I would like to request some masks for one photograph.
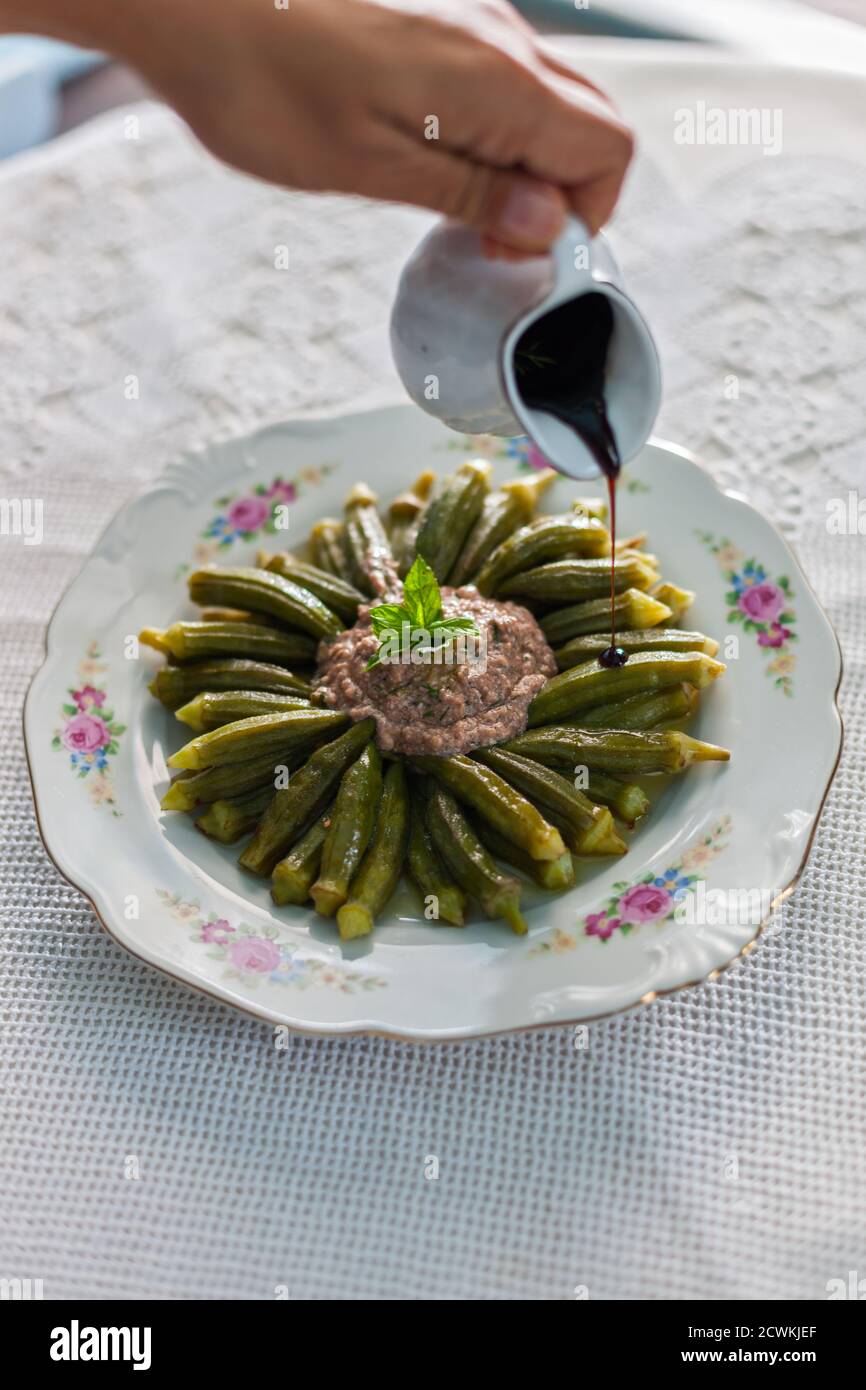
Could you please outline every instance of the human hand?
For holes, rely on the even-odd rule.
[[[488,254],[517,255],[546,251],[560,230],[570,209],[595,233],[610,216],[633,151],[633,135],[601,93],[543,51],[534,33],[506,0],[289,0],[287,9],[274,0],[176,0],[80,0],[74,11],[84,41],[111,49],[133,65],[182,114],[205,145],[228,164],[274,183],[305,190],[334,191],[415,204],[455,217],[481,230]],[[57,8],[70,27],[68,0],[26,0],[31,23],[39,7]]]

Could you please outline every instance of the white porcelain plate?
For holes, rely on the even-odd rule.
[[[733,750],[730,764],[705,763],[665,786],[622,860],[583,861],[574,890],[552,899],[527,889],[528,938],[476,917],[462,931],[428,924],[409,887],[399,891],[393,909],[371,938],[342,946],[332,925],[301,908],[274,909],[266,886],[237,869],[234,849],[208,842],[185,816],[160,814],[168,755],[185,740],[179,726],[146,692],[153,655],[130,641],[144,624],[164,624],[189,612],[184,573],[205,559],[248,564],[259,544],[301,546],[317,516],[338,512],[349,485],[364,478],[386,502],[425,466],[447,472],[468,455],[486,454],[500,479],[538,464],[526,440],[461,439],[410,406],[364,414],[279,426],[188,458],[117,516],[56,611],[48,632],[46,661],[33,680],[25,710],[26,741],[40,825],[47,850],[63,874],[87,896],[109,933],[136,955],[182,981],[275,1023],[326,1034],[374,1031],[410,1039],[460,1038],[606,1015],[716,973],[745,951],[801,873],[839,754],[842,728],[834,700],[841,669],[837,640],[791,552],[776,531],[740,498],[723,494],[695,461],[673,446],[651,443],[621,483],[621,534],[646,529],[666,577],[698,591],[688,624],[717,636],[730,669],[706,695],[692,732]],[[577,486],[562,479],[546,497],[550,511],[568,505]],[[269,535],[275,516],[288,519],[288,530]]]

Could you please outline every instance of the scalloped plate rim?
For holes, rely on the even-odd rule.
[[[648,445],[677,456],[695,468],[717,493],[745,509],[774,535],[795,566],[796,576],[808,593],[834,643],[837,655],[835,678],[830,694],[830,711],[837,733],[835,757],[815,808],[810,834],[796,871],[774,899],[769,912],[750,937],[727,961],[692,979],[680,981],[667,988],[651,989],[611,1009],[546,1019],[520,1020],[493,1027],[470,1025],[417,1030],[392,1027],[380,1017],[359,1017],[346,1021],[316,1022],[307,1018],[288,1018],[286,1009],[276,1009],[221,981],[218,989],[180,961],[166,962],[165,953],[123,933],[112,923],[114,912],[104,900],[103,889],[56,844],[49,844],[40,813],[28,721],[36,696],[51,674],[53,660],[60,646],[58,622],[95,559],[109,551],[111,540],[137,505],[159,493],[185,493],[181,480],[188,475],[191,481],[215,452],[231,463],[231,452],[241,450],[244,468],[236,454],[229,475],[239,477],[255,468],[254,451],[265,438],[289,435],[315,439],[381,417],[406,418],[407,413],[418,414],[412,406],[396,405],[275,423],[240,437],[221,440],[186,451],[155,480],[127,502],[110,521],[77,574],[61,596],[46,627],[43,658],[30,681],[23,708],[24,741],[38,830],[47,854],[59,873],[87,899],[105,932],[132,955],[209,998],[233,1007],[260,1021],[288,1026],[294,1031],[315,1036],[378,1036],[409,1042],[462,1041],[548,1027],[562,1027],[606,1018],[715,978],[753,949],[775,910],[795,888],[805,868],[841,754],[844,732],[837,697],[843,673],[843,659],[838,637],[788,540],[739,493],[721,488],[705,465],[688,449],[653,435]]]

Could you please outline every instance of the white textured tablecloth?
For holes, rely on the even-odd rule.
[[[173,118],[154,106],[117,114],[0,174],[0,495],[45,498],[45,543],[0,538],[2,955],[0,959],[0,1277],[43,1278],[46,1297],[269,1298],[284,1284],[294,1298],[572,1298],[580,1286],[593,1298],[825,1298],[828,1280],[866,1275],[864,793],[866,623],[863,538],[827,535],[826,500],[862,486],[866,411],[866,180],[830,135],[845,103],[862,112],[863,89],[848,88],[827,117],[827,160],[813,132],[774,159],[753,150],[674,174],[666,99],[744,84],[742,63],[734,69],[685,67],[660,80],[621,63],[601,72],[645,130],[646,153],[635,174],[615,232],[628,280],[656,326],[665,362],[666,402],[659,432],[698,451],[790,533],[845,646],[846,750],[805,875],[779,932],[719,980],[592,1027],[585,1052],[565,1028],[456,1046],[422,1047],[377,1040],[320,1041],[298,1037],[277,1053],[270,1029],[186,990],[124,954],[47,861],[35,828],[18,714],[52,608],[115,509],[188,445],[298,413],[352,407],[395,396],[384,331],[395,275],[425,219],[410,211],[280,193],[227,174],[200,152]],[[794,125],[804,92],[821,110],[820,91],[800,78],[789,99]],[[281,277],[271,267],[276,245],[289,245],[292,270]],[[140,401],[123,401],[124,377],[140,376]],[[425,1180],[424,1160],[438,1155],[440,1179]],[[725,379],[739,377],[739,400],[726,400]],[[127,1157],[137,1158],[139,1180],[125,1177]]]

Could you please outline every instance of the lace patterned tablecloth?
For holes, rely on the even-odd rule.
[[[217,168],[170,115],[153,105],[137,110],[137,140],[124,112],[8,168],[1,181],[4,251],[0,287],[0,492],[45,498],[45,541],[40,547],[0,540],[3,669],[0,847],[3,877],[0,973],[0,1276],[43,1278],[46,1297],[269,1298],[284,1284],[295,1298],[555,1298],[591,1297],[824,1298],[828,1279],[866,1275],[864,817],[864,540],[827,536],[826,501],[862,484],[866,393],[866,178],[846,161],[786,153],[771,161],[753,153],[696,197],[681,198],[648,156],[639,163],[614,234],[630,283],[654,322],[663,351],[667,394],[659,432],[700,452],[724,483],[740,488],[790,535],[845,645],[847,748],[806,873],[779,932],[718,981],[593,1026],[584,1052],[565,1028],[444,1048],[298,1037],[276,1054],[270,1029],[192,993],[131,958],[101,931],[86,903],[50,866],[37,835],[21,743],[19,709],[52,608],[116,508],[187,446],[286,417],[396,398],[384,331],[395,275],[426,219],[413,211],[275,192]],[[289,245],[292,271],[275,285],[274,246]],[[140,400],[121,404],[127,375],[140,377]],[[426,1182],[422,1162],[435,1152],[442,1175]],[[128,1155],[138,1158],[139,1180],[124,1178]],[[737,401],[723,390],[731,373],[739,379]]]

